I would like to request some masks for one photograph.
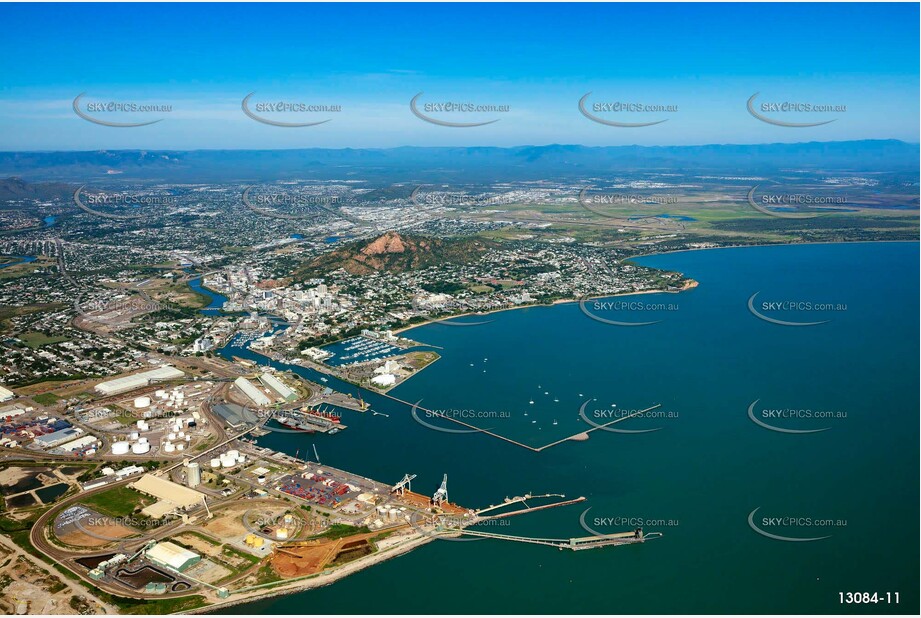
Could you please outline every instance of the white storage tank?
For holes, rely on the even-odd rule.
[[[172,442],[166,441],[163,446],[165,452],[170,453],[175,451],[175,447]]]
[[[213,468],[219,468],[221,465],[221,459],[217,458],[212,458],[210,461],[210,466]]]
[[[190,442],[191,441],[191,437],[190,435],[186,435],[184,439],[185,439],[186,442]]]
[[[230,449],[232,450],[228,450],[226,454],[230,457],[234,458],[235,460],[239,455],[239,451],[234,449]]]
[[[141,396],[134,399],[134,407],[137,409],[141,409],[149,407],[151,404],[151,398],[148,396]]]
[[[174,433],[169,433],[167,437],[167,439],[171,441],[176,439],[176,434]]]
[[[139,443],[132,445],[131,450],[135,455],[145,454],[150,451],[150,447],[149,443]]]
[[[148,438],[142,436],[138,438],[138,441],[141,443],[148,443]]]
[[[125,441],[118,441],[112,444],[112,455],[124,455],[129,453],[130,447],[129,442]]]
[[[177,444],[176,443],[175,447],[177,451],[183,451],[185,447],[185,445],[181,443]]]
[[[130,440],[138,440],[140,436],[138,432],[131,432],[129,436],[130,438]]]

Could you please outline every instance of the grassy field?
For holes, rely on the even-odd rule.
[[[84,505],[97,511],[102,514],[121,518],[129,516],[139,507],[144,507],[152,503],[152,499],[124,486],[120,486],[92,496],[81,501]]]
[[[37,403],[44,406],[49,406],[57,403],[60,399],[58,396],[52,393],[41,393],[31,397]]]
[[[30,348],[35,349],[45,345],[64,342],[70,340],[66,337],[62,336],[48,336],[42,333],[33,331],[22,334],[18,338]]]

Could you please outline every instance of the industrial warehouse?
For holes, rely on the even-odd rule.
[[[186,373],[174,367],[167,365],[158,368],[100,383],[95,386],[96,393],[106,396],[116,395],[149,385],[154,382],[182,378]]]
[[[144,508],[142,513],[152,518],[158,519],[170,514],[184,512],[204,503],[205,496],[197,491],[151,474],[146,474],[128,486],[142,493],[157,498],[157,502]]]
[[[169,541],[165,542],[159,542],[145,552],[146,558],[152,562],[158,565],[175,571],[182,572],[201,560],[201,556]]]

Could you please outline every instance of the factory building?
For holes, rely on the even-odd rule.
[[[0,402],[4,402],[12,399],[16,396],[13,392],[8,389],[4,387],[0,386]]]
[[[92,435],[87,435],[61,445],[59,448],[66,451],[76,451],[98,444],[99,439]]]
[[[183,371],[171,366],[166,365],[159,368],[111,380],[97,384],[95,387],[96,392],[106,396],[114,395],[126,392],[147,386],[153,382],[181,378],[186,374]]]
[[[201,558],[199,555],[176,544],[168,541],[158,543],[145,552],[145,557],[155,564],[176,571],[181,572],[199,562]]]
[[[142,509],[143,514],[155,519],[161,518],[167,515],[189,510],[203,503],[204,495],[199,492],[168,480],[151,474],[145,474],[140,478],[128,486],[142,493],[156,498],[158,501]]]
[[[238,388],[258,406],[270,406],[271,400],[251,382],[247,379],[243,377],[239,377],[234,382],[235,386]]]
[[[36,443],[43,448],[51,448],[62,444],[78,437],[84,433],[82,429],[74,427],[69,427],[50,433],[38,436],[34,439]]]
[[[268,373],[263,373],[259,379],[263,384],[275,392],[287,402],[294,402],[297,398],[297,394],[290,388],[273,375]]]

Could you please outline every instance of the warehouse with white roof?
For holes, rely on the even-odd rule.
[[[141,478],[128,485],[133,489],[157,499],[159,501],[142,509],[141,513],[153,518],[158,519],[166,515],[183,511],[187,511],[202,503],[205,497],[202,493],[152,474],[144,474]]]
[[[200,561],[201,557],[197,554],[174,543],[167,541],[158,543],[145,552],[145,557],[152,562],[175,571],[181,572]]]
[[[165,365],[159,368],[103,382],[96,385],[95,390],[99,393],[106,396],[114,395],[126,392],[149,385],[154,382],[181,378],[186,374],[182,371],[169,365]]]
[[[234,382],[235,386],[238,388],[258,406],[266,406],[270,405],[271,401],[262,391],[246,378],[242,377],[238,377]]]
[[[271,389],[275,392],[287,402],[294,402],[297,398],[297,394],[290,388],[273,375],[268,373],[263,373],[259,379],[263,384]]]

